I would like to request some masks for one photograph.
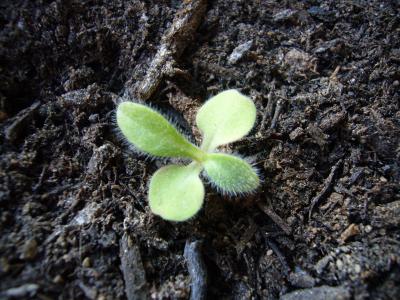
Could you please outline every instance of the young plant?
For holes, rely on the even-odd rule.
[[[124,136],[139,150],[151,155],[161,157],[178,157],[192,159],[191,163],[187,165],[167,165],[155,172],[151,179],[148,194],[151,211],[167,220],[176,221],[184,221],[195,215],[201,208],[204,198],[204,186],[200,178],[200,174],[203,170],[208,180],[221,191],[230,194],[239,194],[251,192],[259,186],[259,179],[254,169],[244,160],[236,156],[215,152],[217,147],[240,139],[250,131],[254,124],[256,116],[256,109],[254,103],[247,97],[235,90],[227,90],[213,97],[202,106],[196,115],[196,123],[203,135],[202,145],[198,147],[191,143],[183,136],[159,113],[144,105],[131,102],[122,102],[117,109],[117,123]]]

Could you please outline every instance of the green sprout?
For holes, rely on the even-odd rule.
[[[203,138],[201,146],[197,147],[188,141],[184,136],[159,113],[144,105],[131,102],[122,102],[117,109],[117,123],[125,138],[140,151],[158,157],[172,157],[187,158],[193,161],[187,165],[168,165],[159,169],[151,178],[148,195],[150,207],[153,213],[171,221],[184,221],[194,216],[200,209],[203,203],[205,192],[203,183],[200,178],[200,174],[204,169],[205,177],[222,192],[230,194],[241,194],[251,192],[257,188],[260,181],[258,175],[249,163],[239,157],[228,154],[214,152],[219,146],[239,140],[249,132],[254,124],[256,116],[256,109],[254,103],[247,97],[235,90],[227,90],[213,97],[204,104],[199,110],[196,117],[196,123],[201,131]]]

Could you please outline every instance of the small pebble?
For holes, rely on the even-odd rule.
[[[339,270],[342,270],[343,266],[343,262],[339,259],[336,261],[336,265]]]
[[[56,275],[53,280],[54,283],[59,284],[63,283],[64,281],[61,275]]]
[[[361,266],[357,264],[354,266],[354,269],[356,273],[360,273],[361,271]]]
[[[372,230],[372,226],[370,225],[366,225],[365,227],[365,231],[366,233],[370,233]]]
[[[84,258],[84,259],[82,263],[82,266],[86,268],[87,268],[91,267],[91,262],[89,257],[88,257]]]
[[[23,247],[23,251],[20,257],[22,259],[30,260],[36,257],[36,256],[38,252],[38,245],[35,239],[30,239],[25,243]]]
[[[228,59],[228,61],[230,64],[234,64],[238,62],[251,48],[253,44],[253,42],[254,41],[250,40],[238,46],[233,50]]]

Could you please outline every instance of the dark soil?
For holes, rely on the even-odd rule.
[[[394,299],[400,294],[400,125],[399,97],[400,71],[399,5],[397,1],[309,1],[227,0],[212,1],[196,0],[140,0],[44,1],[3,0],[0,4],[0,154],[0,298],[69,299],[188,299],[191,288],[212,299]],[[146,201],[148,179],[165,161],[149,160],[132,152],[118,134],[114,122],[114,109],[121,98],[137,97],[173,116],[187,133],[198,139],[193,120],[197,108],[209,97],[228,88],[237,88],[254,100],[259,112],[256,126],[247,138],[224,149],[252,158],[264,179],[261,188],[252,195],[239,198],[222,196],[208,186],[204,209],[189,222],[179,223],[166,222],[150,212]],[[194,19],[175,35],[172,24],[190,13]],[[208,274],[208,281],[190,279],[188,264]],[[163,43],[171,50],[159,66],[155,59]],[[155,82],[150,93],[140,90],[146,77]]]

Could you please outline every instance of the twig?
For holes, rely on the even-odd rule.
[[[32,283],[28,283],[17,287],[6,289],[8,290],[2,291],[0,293],[0,299],[17,298],[30,298],[36,295],[38,288],[39,290],[39,285],[37,284]]]
[[[253,237],[256,232],[257,232],[258,228],[257,224],[250,218],[249,221],[249,225],[250,225],[246,230],[236,247],[236,249],[238,257],[241,255],[245,248],[247,244]]]
[[[281,252],[278,247],[269,237],[267,233],[265,235],[265,240],[267,244],[274,252],[277,256],[283,268],[283,271],[286,276],[288,276],[290,271],[290,268],[287,262],[285,257]]]
[[[276,102],[274,96],[275,96],[274,91],[274,85],[272,85],[272,89],[271,90],[268,94],[267,99],[268,97],[268,102],[265,111],[265,115],[270,118],[273,116],[273,110],[275,102]]]
[[[172,75],[174,72],[174,65],[176,64],[176,60],[182,53],[192,38],[194,33],[200,24],[202,18],[206,10],[207,0],[192,0],[190,1],[183,1],[183,6],[177,13],[170,28],[162,38],[160,47],[153,60],[143,80],[136,89],[136,93],[139,98],[143,100],[150,98],[166,75]]]
[[[258,207],[273,221],[286,233],[284,234],[290,235],[292,231],[292,229],[287,225],[285,221],[270,208],[260,202],[257,202]]]
[[[270,91],[267,96],[268,101],[262,117],[261,123],[260,127],[259,132],[263,132],[264,131],[267,124],[267,119],[270,120],[272,116],[275,102],[274,95],[274,82]]]
[[[332,189],[335,180],[338,174],[340,168],[343,162],[342,158],[333,166],[329,175],[326,179],[324,183],[324,186],[320,193],[312,199],[309,210],[309,220],[311,220],[312,213],[315,206],[319,205],[322,200],[328,196]]]
[[[43,167],[37,183],[33,186],[32,190],[34,191],[32,192],[36,192],[39,189],[43,182],[43,180],[45,173],[47,170],[47,165],[44,165]]]
[[[273,129],[276,127],[278,119],[280,115],[283,105],[283,99],[279,99],[277,102],[273,118],[271,122],[271,124],[270,128]]]
[[[119,253],[121,264],[121,268],[123,275],[125,283],[125,290],[126,296],[128,300],[135,300],[148,299],[147,285],[145,277],[145,273],[140,254],[138,246],[135,244],[133,242],[126,232],[125,232],[120,241],[120,253]]]
[[[201,245],[201,241],[188,242],[187,240],[184,251],[184,256],[187,262],[188,270],[191,277],[191,293],[190,300],[199,300],[206,299],[207,291],[207,272],[205,264],[202,258],[201,251],[200,252]]]
[[[19,138],[21,134],[22,135],[26,132],[26,128],[29,123],[34,115],[35,111],[39,108],[41,102],[37,101],[27,108],[19,112],[10,126],[6,128],[5,132],[5,136],[7,140],[8,140],[12,143],[16,142]]]

